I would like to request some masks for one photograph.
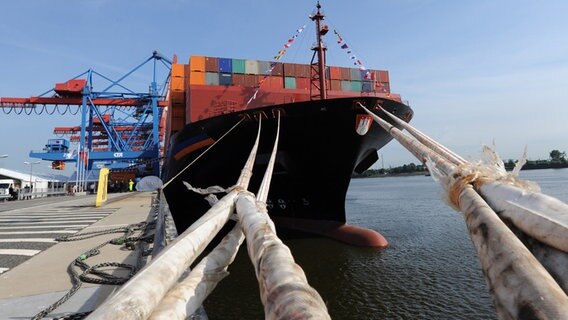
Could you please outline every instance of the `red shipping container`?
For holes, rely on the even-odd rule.
[[[389,76],[388,71],[382,70],[378,70],[377,72],[377,76],[376,80],[380,81],[382,83],[386,83],[390,82],[389,80]]]
[[[310,88],[310,79],[306,78],[296,78],[296,89],[300,89],[309,90]]]
[[[331,81],[330,79],[331,85],[331,90],[337,91],[341,91],[341,80],[332,79]]]
[[[275,76],[269,76],[265,82],[262,86],[264,87],[276,89],[282,89],[284,86],[284,82],[283,77]]]
[[[250,87],[254,87],[258,85],[259,80],[258,75],[248,74],[246,74],[245,77],[245,86]]]
[[[233,85],[244,86],[246,85],[245,76],[244,74],[234,74],[232,75]]]
[[[189,79],[191,71],[191,69],[189,65],[190,64],[186,64],[182,65],[184,66],[184,77],[186,78],[186,82]]]
[[[214,57],[206,57],[205,60],[205,71],[208,72],[213,72],[217,73],[219,69],[219,65],[218,58]]]
[[[335,80],[341,80],[341,68],[339,67],[330,67],[330,79]]]
[[[300,64],[295,64],[294,67],[294,76],[298,78],[309,78],[310,76],[310,65]]]
[[[291,63],[284,63],[283,66],[283,75],[287,77],[295,77],[295,64]]]
[[[283,63],[279,62],[275,62],[275,65],[273,70],[272,71],[271,75],[276,76],[283,76],[284,74],[283,67]]]
[[[340,80],[351,80],[351,72],[350,68],[346,68],[342,67],[341,70]]]

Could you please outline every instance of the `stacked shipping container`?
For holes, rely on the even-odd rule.
[[[283,63],[277,62],[273,70],[269,73],[271,62],[255,60],[192,56],[189,61],[190,72],[189,77],[189,85],[214,85],[256,87],[264,77],[269,77],[262,83],[262,87],[278,89],[299,89],[310,90],[310,84],[311,66],[305,64]],[[388,71],[382,70],[368,70],[368,78],[364,77],[367,72],[355,68],[335,67],[328,67],[326,71],[326,77],[329,81],[328,90],[360,92],[384,91],[380,88],[385,88],[386,92],[390,91]]]
[[[172,112],[171,125],[173,131],[181,130],[184,124],[213,116],[236,111],[246,108],[255,108],[263,106],[309,100],[310,93],[312,66],[308,64],[282,63],[276,62],[274,69],[270,72],[271,62],[246,59],[221,58],[200,56],[192,56],[189,60],[189,64],[172,64],[172,74],[170,103]],[[374,70],[362,71],[358,69],[332,66],[326,69],[328,97],[352,96],[357,94],[366,95],[371,94],[390,95],[390,88],[388,71],[382,70]],[[260,89],[256,98],[247,106],[247,102],[253,95],[260,84]]]

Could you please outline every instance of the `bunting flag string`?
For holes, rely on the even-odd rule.
[[[365,67],[360,59],[354,54],[352,49],[349,46],[344,40],[342,36],[338,33],[336,29],[334,29],[334,34],[338,37],[337,42],[341,49],[344,49],[350,58],[355,66],[357,66],[360,71],[366,71],[363,77],[365,80],[369,80],[375,83],[375,87],[380,89],[388,95],[390,93],[386,89],[381,83],[381,82],[375,79],[375,74],[371,72]]]
[[[284,49],[279,50],[276,56],[274,56],[274,60],[279,60],[285,55],[287,51],[292,45],[299,36],[304,30],[306,27],[306,25],[301,26],[303,27],[298,28],[293,36],[287,40],[287,42],[283,45]],[[272,73],[272,72],[276,66],[276,62],[271,62],[269,70],[265,70],[265,74],[263,78],[257,84],[255,92],[247,102],[245,108],[256,98],[261,86],[268,78]]]

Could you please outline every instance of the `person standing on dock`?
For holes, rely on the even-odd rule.
[[[128,184],[129,188],[129,191],[131,192],[133,191],[134,181],[133,183],[132,179],[130,179]]]

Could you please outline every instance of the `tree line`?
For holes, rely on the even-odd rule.
[[[390,175],[428,174],[427,166],[420,164],[409,163],[401,166],[377,169],[369,169],[360,174],[354,173],[353,178],[366,177],[370,177]],[[568,167],[568,159],[566,153],[555,149],[550,152],[550,158],[545,160],[528,160],[522,169],[527,170],[534,169],[557,168],[563,168]],[[516,161],[511,159],[503,162],[507,170],[511,170],[514,168]]]

